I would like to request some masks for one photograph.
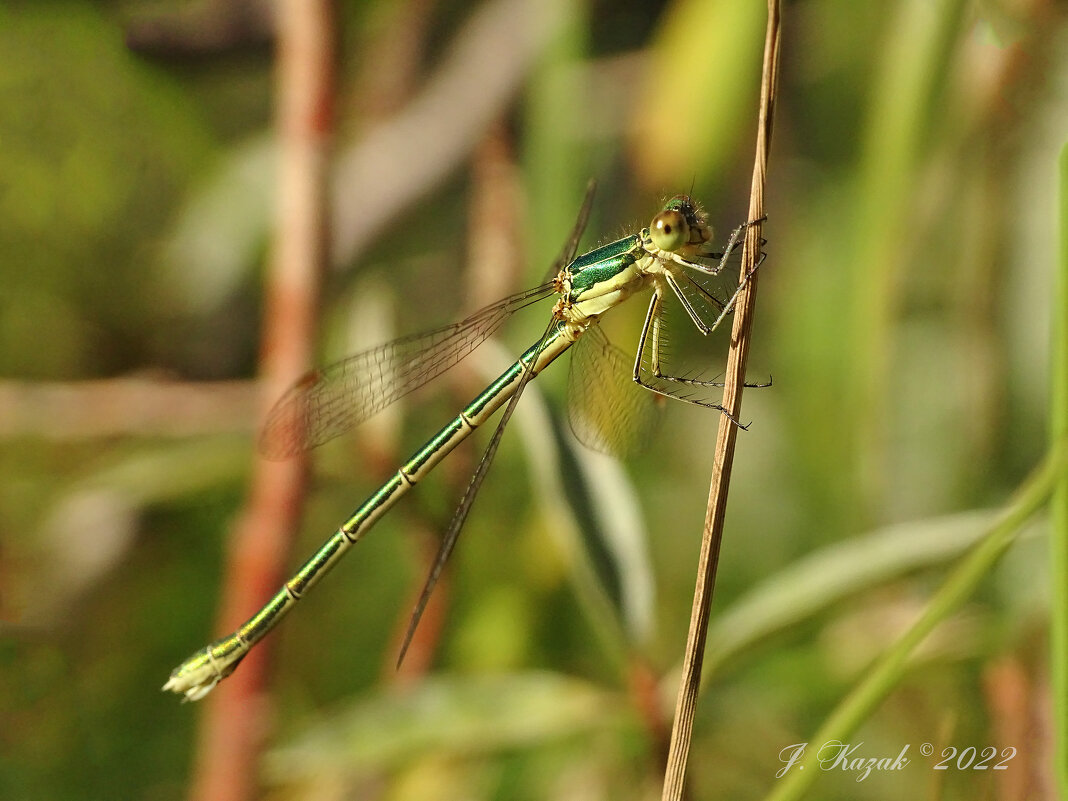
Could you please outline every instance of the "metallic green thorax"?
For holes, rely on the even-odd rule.
[[[579,300],[584,292],[597,284],[611,279],[628,267],[634,264],[641,253],[641,240],[636,234],[615,241],[576,258],[566,269],[570,273],[572,290],[570,298],[573,302]]]

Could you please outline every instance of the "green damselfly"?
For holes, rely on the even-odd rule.
[[[321,371],[311,372],[278,401],[266,423],[260,445],[268,457],[283,458],[318,445],[346,431],[453,366],[497,330],[512,313],[542,299],[556,296],[550,323],[540,338],[420,449],[359,507],[263,608],[236,631],[203,648],[176,668],[163,688],[197,701],[232,672],[243,658],[375,522],[461,442],[500,408],[508,404],[447,530],[412,616],[400,653],[401,659],[495,454],[506,425],[527,382],[577,342],[592,343],[594,352],[618,371],[625,357],[608,343],[597,325],[602,315],[642,290],[653,290],[630,376],[634,383],[654,392],[725,411],[719,404],[699,396],[701,388],[721,386],[717,382],[667,375],[662,369],[663,313],[667,299],[674,297],[701,334],[711,334],[731,312],[745,280],[726,298],[706,286],[706,279],[719,274],[750,222],[734,230],[723,253],[708,252],[712,234],[703,212],[688,195],[670,199],[647,228],[574,258],[594,194],[591,184],[575,227],[548,283],[487,306],[459,323],[401,339],[357,354]],[[572,426],[581,439],[598,448],[611,450],[626,421],[613,420],[607,430],[588,425],[588,419],[572,417]],[[597,379],[572,366],[585,395],[597,393]],[[644,399],[654,395],[635,390]]]

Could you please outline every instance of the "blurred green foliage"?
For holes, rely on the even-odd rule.
[[[808,738],[882,650],[908,626],[957,558],[1045,453],[1055,160],[1065,134],[1066,12],[1053,3],[810,0],[788,3],[751,377],[774,376],[774,388],[748,391],[718,581],[707,683],[690,763],[694,798],[759,798],[775,787],[780,749]],[[661,742],[634,689],[647,672],[667,723],[686,630],[717,415],[673,403],[652,448],[620,469],[593,461],[568,439],[563,411],[566,370],[558,366],[536,382],[469,519],[446,586],[447,617],[433,677],[404,693],[391,685],[396,631],[404,622],[428,537],[447,523],[476,451],[457,453],[391,515],[275,635],[275,723],[261,780],[269,797],[493,798],[658,798]],[[196,36],[210,21],[195,4],[70,2],[4,4],[0,20],[0,389],[162,371],[184,380],[252,378],[258,346],[259,278],[271,223],[271,49],[258,34],[207,47]],[[601,181],[585,247],[645,224],[665,196],[692,190],[723,234],[745,217],[763,23],[762,4],[707,0],[531,3],[513,27],[545,36],[495,117],[421,173],[435,137],[413,144],[410,158],[384,164],[397,181],[334,187],[351,205],[324,301],[322,360],[463,315],[491,277],[507,292],[539,281],[564,241],[590,176]],[[159,434],[59,439],[3,428],[0,458],[0,798],[181,798],[190,775],[196,710],[158,692],[171,667],[210,636],[226,532],[241,505],[254,448],[252,419],[237,431],[177,439]],[[1013,779],[1048,769],[1031,737],[1042,703],[1048,592],[1041,535],[1016,544],[960,612],[946,618],[856,738],[868,755],[896,754],[904,744],[1019,747]],[[342,3],[336,149],[339,165],[416,106],[484,28],[472,24],[490,9],[513,15],[522,3]],[[490,357],[479,355],[475,370],[403,404],[400,414],[320,451],[297,554],[308,554],[391,468],[478,387]],[[935,791],[927,761],[894,776],[821,775],[820,798],[1001,796],[1003,775],[954,770]],[[517,225],[504,231],[522,257],[478,271],[473,198],[494,180],[518,186]],[[150,20],[187,33],[187,49],[125,45]],[[471,80],[434,135],[460,129],[483,84]],[[674,340],[720,370],[724,348],[683,329]],[[629,348],[644,310],[632,309],[605,323],[615,344]],[[544,328],[544,308],[502,335],[513,353]],[[526,52],[502,36],[481,75]],[[1025,704],[1005,709],[1010,682],[1024,687]],[[505,177],[479,168],[500,147]],[[628,510],[629,527],[593,506]]]

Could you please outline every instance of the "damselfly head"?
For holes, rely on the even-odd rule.
[[[711,240],[712,233],[703,212],[689,196],[679,194],[667,202],[662,211],[655,216],[650,226],[650,234],[655,245],[662,250],[674,252],[688,246],[699,246]]]

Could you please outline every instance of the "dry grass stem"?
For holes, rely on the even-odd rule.
[[[710,611],[718,562],[729,483],[738,429],[724,414],[720,419],[691,618],[662,793],[663,801],[679,801],[683,796],[686,768],[691,741]],[[726,370],[723,405],[735,419],[739,419],[757,287],[757,274],[753,272],[760,252],[761,225],[754,225],[747,229],[742,259],[741,280],[752,274],[737,303]],[[780,46],[780,10],[778,0],[769,0],[756,147],[749,213],[750,221],[764,217],[764,191],[770,145]]]

